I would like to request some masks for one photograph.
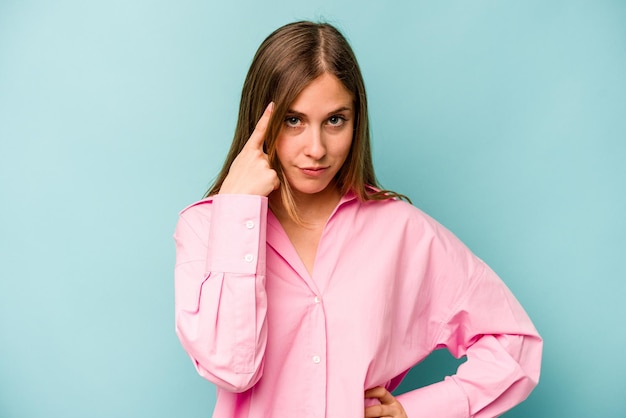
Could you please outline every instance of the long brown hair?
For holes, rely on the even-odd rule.
[[[288,214],[296,221],[300,221],[289,185],[284,178],[276,152],[276,140],[283,125],[283,120],[290,105],[309,83],[324,73],[329,73],[337,77],[354,97],[355,111],[354,135],[348,157],[334,179],[341,195],[351,189],[360,200],[383,200],[396,197],[408,200],[405,196],[380,188],[376,179],[372,161],[366,92],[362,75],[355,56],[348,42],[336,28],[329,24],[301,21],[288,24],[276,30],[263,41],[254,57],[243,86],[237,124],[232,144],[223,166],[215,182],[207,192],[206,196],[217,194],[233,162],[251,135],[266,106],[273,100],[275,107],[266,132],[265,147],[271,166],[277,173],[281,183],[281,197]]]

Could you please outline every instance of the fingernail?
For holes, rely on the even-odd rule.
[[[274,102],[270,102],[270,104],[268,105],[268,109],[271,113],[274,109],[274,105],[275,106]]]

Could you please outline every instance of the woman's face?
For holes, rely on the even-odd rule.
[[[325,73],[306,86],[289,107],[276,143],[276,151],[285,177],[295,194],[316,194],[335,187],[333,179],[345,161],[351,147],[355,113],[353,96],[334,75]]]

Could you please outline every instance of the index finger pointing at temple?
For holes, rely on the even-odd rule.
[[[260,119],[258,121],[252,134],[248,140],[245,146],[250,147],[262,149],[265,137],[266,130],[269,123],[270,118],[274,108],[274,103],[270,101],[270,104],[266,108]]]

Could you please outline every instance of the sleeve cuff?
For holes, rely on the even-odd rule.
[[[245,274],[256,274],[265,272],[266,231],[268,200],[266,196],[225,194],[214,196],[208,245],[207,272],[223,272]]]

